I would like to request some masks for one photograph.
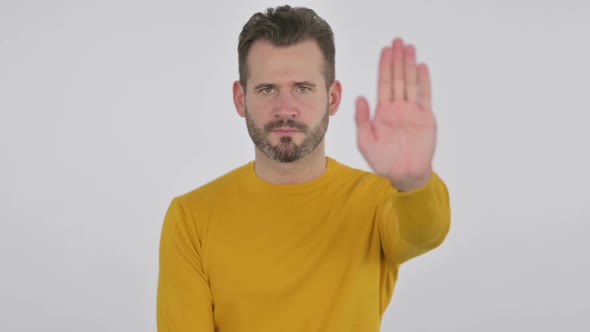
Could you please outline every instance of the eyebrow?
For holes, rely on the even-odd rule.
[[[316,87],[316,84],[313,83],[309,81],[298,81],[293,84],[296,86],[305,86]],[[253,88],[256,90],[263,88],[274,87],[276,86],[276,84],[270,83],[262,83],[257,85]]]

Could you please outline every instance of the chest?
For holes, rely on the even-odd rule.
[[[261,202],[246,202],[236,210],[229,209],[212,213],[211,224],[203,252],[204,267],[209,277],[213,294],[219,303],[230,301],[241,301],[245,303],[270,302],[278,298],[296,300],[300,297],[311,296],[334,288],[338,281],[345,277],[350,282],[366,280],[365,276],[379,270],[380,246],[379,236],[375,221],[375,208],[369,203],[357,203],[347,200],[324,200],[321,204],[311,198],[308,202],[298,203],[285,198],[284,202],[267,205]]]

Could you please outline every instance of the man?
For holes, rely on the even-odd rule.
[[[325,155],[324,138],[330,117],[338,111],[342,89],[334,74],[334,42],[330,26],[311,9],[283,6],[253,15],[241,32],[238,46],[240,79],[233,86],[234,101],[238,114],[244,118],[255,147],[255,160],[173,200],[165,217],[161,239],[157,314],[159,331],[255,332],[300,331],[379,331],[382,315],[390,301],[401,264],[436,247],[444,241],[450,225],[449,199],[445,184],[432,169],[436,131],[435,119],[432,112],[429,74],[425,64],[416,64],[415,49],[398,38],[381,52],[377,109],[371,121],[367,99],[359,98],[356,103],[356,120],[358,128],[358,147],[375,173],[350,168]]]

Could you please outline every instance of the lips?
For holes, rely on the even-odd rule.
[[[284,133],[293,133],[298,132],[300,131],[294,128],[281,128],[273,130],[273,132]]]

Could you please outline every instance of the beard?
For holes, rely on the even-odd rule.
[[[327,106],[324,114],[318,125],[310,129],[306,124],[290,119],[281,119],[269,122],[262,128],[257,127],[246,108],[246,121],[249,134],[256,147],[266,155],[270,159],[284,163],[288,163],[296,161],[311,153],[323,140],[329,123],[329,114]],[[282,136],[279,143],[275,145],[271,143],[268,137],[271,132],[276,129],[285,127],[294,128],[298,130],[305,135],[305,139],[301,144],[297,145],[290,136]]]

